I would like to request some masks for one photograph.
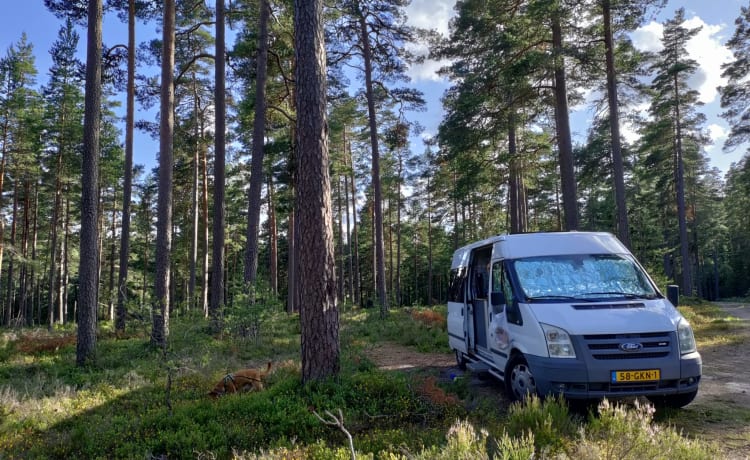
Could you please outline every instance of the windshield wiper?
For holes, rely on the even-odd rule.
[[[653,295],[641,294],[634,293],[630,293],[618,291],[603,291],[601,292],[587,292],[578,295],[581,296],[588,296],[605,295],[620,296],[629,299],[652,299],[657,298]]]
[[[526,301],[549,300],[581,300],[589,302],[593,301],[591,299],[581,298],[575,296],[563,295],[542,295],[536,296],[526,297]]]

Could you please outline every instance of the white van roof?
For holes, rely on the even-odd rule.
[[[513,259],[549,255],[580,254],[630,254],[627,249],[613,234],[605,232],[548,232],[505,235],[498,235],[467,245],[455,251],[452,262],[452,269],[467,266],[469,262],[469,257],[472,249],[490,245],[494,246],[493,256],[501,253],[503,258]]]

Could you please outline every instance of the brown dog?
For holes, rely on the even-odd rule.
[[[209,394],[214,399],[229,393],[235,393],[241,391],[255,390],[259,391],[263,389],[263,384],[262,379],[266,377],[270,371],[273,363],[269,361],[264,372],[257,369],[244,369],[226,375],[219,381]]]

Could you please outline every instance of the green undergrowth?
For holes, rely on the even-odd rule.
[[[495,458],[708,458],[713,448],[681,436],[669,427],[669,418],[656,425],[650,412],[631,407],[607,406],[597,418],[571,414],[562,400],[532,400],[528,405],[498,405],[498,398],[476,393],[466,378],[444,379],[436,370],[416,372],[380,371],[361,351],[378,341],[389,341],[435,353],[448,353],[444,322],[445,308],[393,309],[383,321],[376,309],[343,308],[341,318],[342,363],[338,378],[302,385],[299,358],[299,316],[289,316],[280,307],[228,312],[226,331],[213,336],[202,316],[183,315],[173,319],[167,353],[148,344],[148,323],[130,323],[125,335],[117,336],[102,322],[95,363],[81,369],[75,366],[75,345],[67,339],[75,333],[68,325],[52,332],[44,330],[4,331],[0,337],[0,458],[184,458],[351,459],[347,434],[351,435],[358,458],[414,459]],[[275,362],[264,391],[231,395],[212,401],[208,391],[228,372],[245,367],[263,367],[268,360]],[[585,456],[586,452],[625,452],[626,446],[638,453],[669,452],[669,457]],[[431,377],[437,385],[425,391],[425,380]]]

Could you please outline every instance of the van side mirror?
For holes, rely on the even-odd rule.
[[[679,286],[677,285],[668,285],[667,288],[667,297],[674,307],[677,307],[679,303]]]

